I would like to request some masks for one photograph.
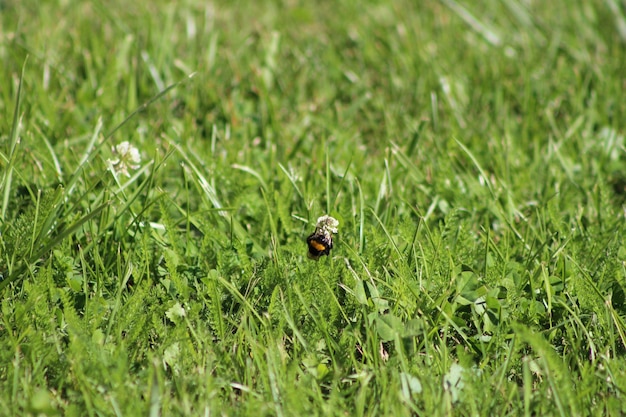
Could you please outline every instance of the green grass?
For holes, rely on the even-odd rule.
[[[429,0],[421,1],[120,2],[0,1],[0,415],[239,415],[264,416],[623,415],[626,411],[626,185],[624,136],[626,132],[626,7],[618,1]],[[316,262],[306,259],[306,239],[323,213],[341,221],[332,253]],[[126,176],[111,170],[112,148],[126,140],[140,150],[142,162]]]

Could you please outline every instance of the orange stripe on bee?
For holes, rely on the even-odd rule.
[[[326,248],[327,247],[323,244],[314,240],[309,241],[309,245],[318,251],[324,251]]]

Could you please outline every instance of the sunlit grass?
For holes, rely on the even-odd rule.
[[[4,2],[1,15],[0,128],[0,410],[7,415],[618,415],[625,413],[626,366],[624,205],[626,189],[624,171],[624,9],[616,2],[441,1],[415,2],[294,2],[174,3]],[[310,261],[306,240],[323,214],[340,222],[329,254]]]

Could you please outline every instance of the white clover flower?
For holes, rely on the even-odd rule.
[[[322,231],[326,234],[331,234],[329,233],[337,234],[338,230],[339,221],[336,219],[328,215],[324,215],[317,219],[316,229]]]
[[[117,158],[107,159],[111,170],[116,174],[122,174],[129,178],[130,176],[129,169],[135,170],[140,167],[141,157],[138,149],[127,141],[124,141],[117,145],[112,147],[112,151],[115,157]]]

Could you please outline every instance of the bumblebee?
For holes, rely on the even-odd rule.
[[[318,230],[317,230],[307,238],[308,250],[307,256],[311,259],[318,260],[322,256],[329,256],[330,251],[333,247],[332,237],[330,233],[326,234]]]

